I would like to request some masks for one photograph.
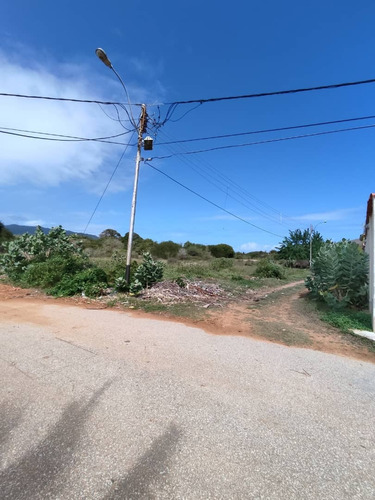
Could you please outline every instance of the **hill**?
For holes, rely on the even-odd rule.
[[[28,226],[22,225],[13,224],[9,225],[5,225],[5,228],[12,232],[15,235],[20,235],[25,233],[34,234],[36,230],[37,226]],[[81,236],[85,236],[92,239],[97,239],[98,237],[99,236],[89,234],[77,233],[73,231],[66,230],[66,234],[69,235],[77,234]],[[46,234],[50,231],[50,228],[46,228],[40,226],[42,231]]]

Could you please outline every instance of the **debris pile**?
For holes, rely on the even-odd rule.
[[[189,301],[190,302],[198,303],[205,307],[222,305],[223,301],[229,300],[232,295],[225,291],[217,284],[206,283],[201,281],[193,281],[184,279],[182,282],[170,281],[165,281],[157,283],[151,288],[144,291],[141,295],[141,299],[152,299],[164,304],[171,304],[185,302]]]

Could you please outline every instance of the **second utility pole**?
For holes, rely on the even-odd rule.
[[[125,278],[128,285],[130,284],[130,274],[131,258],[133,238],[135,217],[137,196],[138,181],[139,175],[139,170],[141,158],[141,153],[143,138],[143,134],[145,131],[147,118],[146,105],[142,104],[139,124],[138,129],[138,135],[137,150],[135,170],[134,184],[132,202],[131,208],[130,225],[128,237],[127,253]]]

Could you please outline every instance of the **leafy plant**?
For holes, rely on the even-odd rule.
[[[158,281],[162,280],[163,276],[163,270],[164,268],[163,263],[154,261],[150,253],[146,252],[143,256],[143,261],[137,268],[134,274],[134,281],[137,280],[142,284],[143,288],[147,288],[151,286]]]
[[[286,277],[284,269],[279,265],[272,261],[268,259],[262,259],[257,265],[255,272],[256,277],[270,278],[285,279]]]
[[[328,242],[323,245],[312,264],[312,275],[307,278],[305,282],[306,286],[310,291],[313,297],[321,299],[331,307],[336,308],[343,308],[349,306],[360,308],[366,307],[368,300],[368,275],[369,271],[368,256],[356,243],[347,240],[343,240],[337,243]]]
[[[8,243],[6,252],[0,259],[0,266],[10,279],[18,280],[30,264],[37,262],[44,262],[55,256],[70,257],[75,255],[79,256],[83,259],[85,258],[79,243],[73,243],[61,226],[56,227],[51,229],[48,234],[44,234],[40,227],[38,226],[34,235],[31,235],[27,233]]]
[[[95,297],[101,294],[107,286],[107,278],[106,273],[101,269],[96,267],[92,267],[79,272],[72,276],[70,275],[65,275],[56,286],[51,289],[49,293],[56,296],[71,296],[83,293],[89,297]]]
[[[26,286],[34,286],[44,288],[49,288],[55,286],[65,276],[72,276],[78,272],[82,271],[87,265],[87,261],[79,257],[75,256],[64,257],[57,255],[43,262],[35,262],[30,264],[23,273],[20,279],[21,283]]]

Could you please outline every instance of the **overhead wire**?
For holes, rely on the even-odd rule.
[[[123,132],[118,134],[108,136],[92,138],[87,138],[76,136],[67,135],[45,132],[29,130],[12,128],[6,127],[0,127],[0,133],[4,131],[17,132],[21,132],[27,134],[36,134],[55,137],[60,138],[65,138],[63,139],[50,139],[42,137],[36,137],[20,134],[14,134],[20,136],[38,139],[55,140],[60,140],[64,142],[71,142],[94,141],[98,141],[102,142],[108,139],[120,137],[132,132],[132,131]]]
[[[127,144],[121,155],[104,189],[92,213],[87,223],[83,232],[83,234],[86,234],[87,229],[93,218],[105,194],[117,170],[129,146]],[[133,133],[131,137],[131,140],[133,137],[135,132],[133,130]]]
[[[282,220],[281,212],[260,201],[253,195],[252,195],[229,177],[223,174],[207,162],[200,159],[196,159],[181,157],[178,159],[185,164],[203,178],[210,184],[214,186],[228,197],[234,200],[251,211],[275,223],[286,225]],[[266,212],[264,208],[276,212],[277,217]],[[254,199],[259,205],[263,205],[264,209],[254,204]],[[165,136],[169,135],[163,130],[161,134]],[[170,146],[165,146],[169,149],[170,149]],[[202,166],[199,168],[198,163]],[[252,202],[248,200],[252,198]]]
[[[236,133],[194,138],[178,140],[166,142],[158,142],[157,145],[163,145],[181,143],[185,143],[219,139],[236,137],[250,135],[284,131],[307,128],[344,123],[366,120],[371,119],[375,119],[375,115],[370,115],[368,116],[358,117],[336,120],[327,121],[311,123],[306,124],[282,127],[275,128],[269,129],[265,129]]]
[[[180,155],[190,155],[220,150],[229,149],[259,145],[264,144],[280,142],[289,140],[293,140],[326,135],[331,134],[335,134],[343,132],[347,132],[357,130],[361,130],[374,128],[375,124],[370,125],[327,131],[319,132],[308,134],[271,139],[268,139],[249,143],[235,144],[222,146],[218,146],[210,148],[185,152],[181,153],[176,153],[169,155],[152,157],[153,160],[159,159],[165,159]]]
[[[283,236],[270,231],[252,223],[245,219],[237,215],[205,197],[182,183],[178,181],[163,171],[159,169],[150,163],[146,159],[145,164],[147,165],[164,176],[193,194],[219,209],[223,211],[237,219],[253,227],[262,231],[278,237],[282,238]]]

